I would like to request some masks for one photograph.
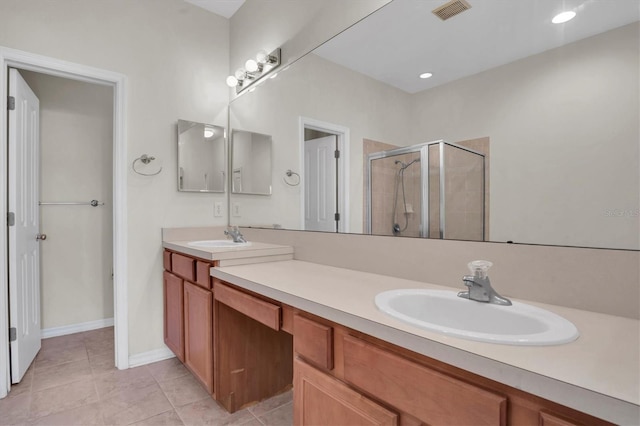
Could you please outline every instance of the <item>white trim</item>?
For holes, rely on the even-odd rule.
[[[130,368],[136,367],[160,361],[167,359],[174,358],[175,354],[166,346],[162,348],[130,356],[128,361]]]
[[[114,325],[114,318],[104,319],[69,325],[49,328],[41,330],[41,338],[44,339],[72,334],[82,332],[89,331],[112,326]]]
[[[7,217],[6,198],[7,200],[7,176],[4,167],[7,163],[7,80],[7,70],[9,66],[75,80],[114,87],[113,179],[113,221],[114,288],[115,364],[120,369],[129,368],[128,345],[127,255],[127,134],[126,128],[127,77],[122,74],[0,46],[0,141],[3,148],[0,151],[0,163],[3,168],[0,174],[0,217]],[[0,226],[0,398],[5,397],[10,389],[8,330],[8,270],[6,244],[8,235],[6,226]]]
[[[349,188],[350,176],[350,129],[346,127],[301,116],[299,118],[299,146],[300,168],[300,184],[304,189],[304,177],[305,173],[304,166],[304,130],[306,128],[336,135],[338,140],[338,148],[340,152],[340,158],[338,162],[339,196],[338,207],[341,216],[338,227],[338,231],[342,233],[348,233],[350,228]],[[300,200],[300,211],[301,229],[304,229],[305,209],[304,190],[301,190]]]

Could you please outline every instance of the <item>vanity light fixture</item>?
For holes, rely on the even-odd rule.
[[[424,79],[432,78],[433,74],[429,72],[426,72],[419,75],[419,78]]]
[[[255,59],[249,59],[245,62],[244,67],[236,70],[234,74],[227,77],[226,82],[229,87],[235,87],[238,94],[268,74],[280,65],[281,59],[281,49],[278,48],[268,54],[263,50],[257,53]]]
[[[558,14],[553,17],[552,22],[552,23],[557,24],[559,24],[567,22],[572,19],[576,16],[576,12],[572,11],[566,11]]]

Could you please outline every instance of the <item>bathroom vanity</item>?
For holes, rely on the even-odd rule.
[[[165,288],[170,287],[166,277],[179,276],[182,281],[182,300],[178,290],[165,290],[165,336],[184,339],[182,360],[221,405],[231,412],[293,387],[295,424],[337,424],[346,422],[368,424],[537,424],[551,425],[633,423],[638,416],[637,351],[615,351],[614,340],[632,338],[629,348],[638,347],[638,321],[554,306],[540,305],[574,322],[582,334],[576,342],[555,346],[519,346],[490,344],[450,337],[405,324],[380,312],[372,302],[377,292],[397,288],[444,288],[428,284],[294,260],[223,266],[209,256],[192,257],[194,277],[183,276],[174,260],[186,255],[174,246],[164,254],[171,259],[170,271],[165,270]],[[199,273],[204,274],[205,266],[212,267],[207,285],[198,284]],[[179,358],[181,345],[173,346],[167,343]]]
[[[252,322],[246,322],[244,326],[239,325],[242,321],[227,320],[225,315],[235,315],[223,307],[215,309],[214,299],[235,300],[221,289],[217,298],[210,272],[211,267],[223,265],[235,265],[250,262],[263,262],[292,259],[293,251],[292,247],[258,243],[235,246],[224,244],[226,240],[204,240],[208,242],[219,241],[219,247],[204,247],[200,244],[193,244],[193,240],[187,241],[180,240],[164,242],[163,262],[164,342],[176,356],[214,397],[217,395],[227,402],[226,408],[233,412],[237,393],[232,390],[237,383],[238,374],[234,374],[234,381],[215,380],[214,359],[235,361],[243,349],[239,346],[233,346],[233,342],[221,345],[214,342],[227,341],[226,334],[246,334],[255,337],[262,332],[262,327],[257,326]],[[267,346],[277,348],[279,344],[278,338],[264,338],[265,346],[260,348],[269,352]],[[234,332],[229,326],[219,330],[216,326],[220,323],[219,316],[224,323],[233,323],[237,326]],[[269,394],[284,387],[276,383],[276,389],[267,386],[265,393]],[[261,394],[256,396],[249,394],[249,400],[258,400],[265,397]],[[214,237],[216,233],[208,234],[211,229],[197,235]],[[266,356],[259,361],[269,364],[273,359]],[[268,371],[260,367],[257,371]],[[171,237],[171,230],[165,231]],[[290,361],[281,365],[290,365]],[[287,377],[280,374],[276,377]],[[290,378],[285,382],[290,383]]]

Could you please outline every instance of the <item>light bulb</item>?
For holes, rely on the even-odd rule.
[[[246,61],[245,66],[246,70],[249,72],[254,72],[258,70],[258,64],[255,60],[251,59],[250,59]]]
[[[214,129],[207,127],[205,127],[204,132],[204,137],[207,138],[211,138],[215,133]]]
[[[256,55],[256,59],[258,63],[265,64],[268,60],[268,55],[264,50],[260,50]]]
[[[246,76],[246,72],[244,68],[238,68],[240,69],[236,70],[235,75],[236,79],[240,81],[244,80]]]
[[[429,72],[426,72],[421,74],[420,73],[419,78],[423,79],[427,79],[431,77],[432,77],[433,74]]]
[[[237,86],[238,82],[238,79],[234,76],[228,76],[226,79],[226,83],[229,87],[233,87]]]
[[[552,20],[552,23],[557,24],[564,23],[572,19],[576,16],[576,12],[572,11],[566,11],[556,15]]]

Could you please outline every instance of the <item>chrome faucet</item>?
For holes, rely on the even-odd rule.
[[[224,232],[224,234],[231,237],[235,243],[245,243],[247,242],[245,238],[240,231],[237,226],[236,226],[228,228]]]
[[[508,306],[513,304],[510,300],[499,295],[492,287],[487,273],[488,269],[492,266],[492,262],[479,260],[468,263],[468,266],[473,275],[467,275],[463,276],[463,282],[470,290],[458,292],[458,296],[464,298],[476,301],[496,304]]]

